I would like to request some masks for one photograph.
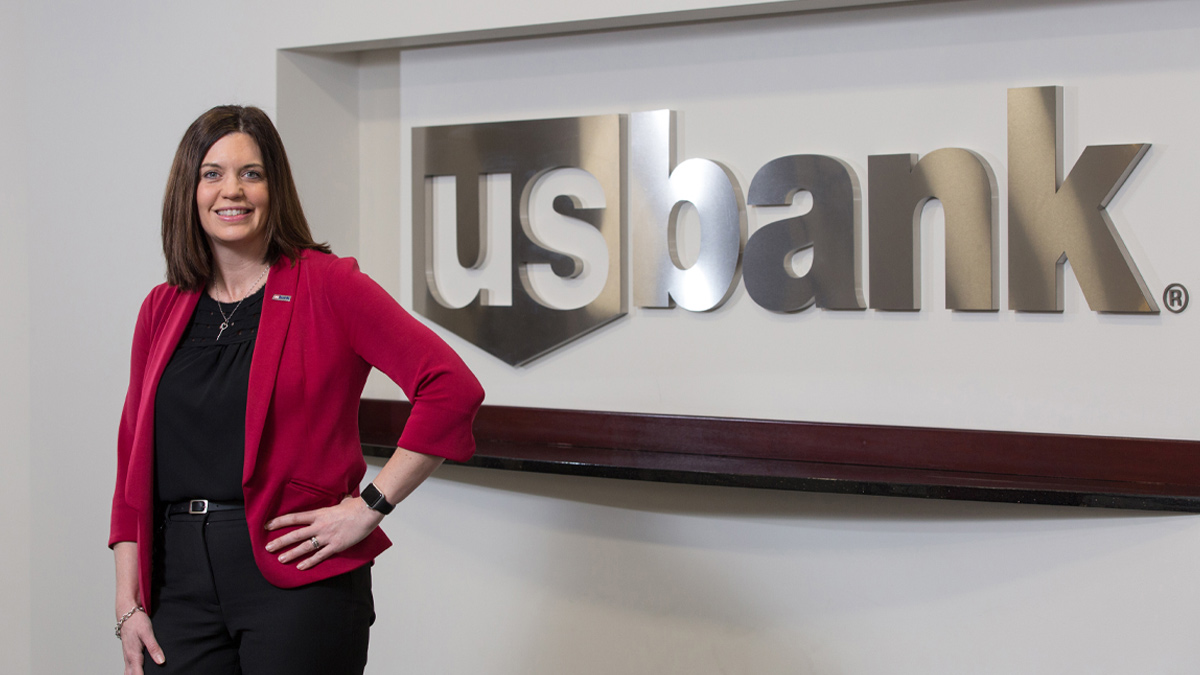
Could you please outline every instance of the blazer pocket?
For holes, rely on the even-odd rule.
[[[303,481],[293,479],[288,481],[284,486],[277,514],[281,515],[333,506],[340,502],[342,497],[319,486]]]

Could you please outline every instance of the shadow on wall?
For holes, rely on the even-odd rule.
[[[812,521],[837,521],[844,528],[847,521],[901,521],[924,522],[988,521],[1068,521],[1075,527],[1093,520],[1133,519],[1188,515],[1145,511],[961,501],[798,492],[794,491],[649,482],[575,476],[567,476],[445,465],[437,474],[437,478],[474,486],[614,508],[653,513],[715,517],[800,518]]]

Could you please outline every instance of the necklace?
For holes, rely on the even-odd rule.
[[[218,298],[217,302],[218,309],[222,316],[224,322],[220,325],[220,329],[215,341],[219,341],[220,337],[226,329],[233,325],[231,319],[245,299],[251,295],[256,289],[259,283],[270,269],[268,265],[251,286],[249,291],[238,302],[227,316],[224,311]],[[214,292],[216,287],[214,282]]]

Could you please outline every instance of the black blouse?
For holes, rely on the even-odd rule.
[[[245,299],[232,315],[236,303],[223,303],[219,306],[230,319],[230,325],[222,332],[223,319],[216,300],[203,293],[188,325],[158,384],[155,405],[155,475],[156,497],[160,502],[176,502],[199,498],[224,502],[242,502],[242,469],[245,451],[245,418],[250,367],[265,291],[261,289]]]

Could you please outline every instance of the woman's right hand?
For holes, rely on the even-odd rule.
[[[144,654],[147,650],[155,663],[162,665],[165,661],[165,656],[154,635],[150,619],[144,611],[137,611],[124,622],[121,629],[121,641],[125,667],[124,671],[125,675],[143,675],[143,664]]]
[[[148,651],[154,661],[161,666],[165,661],[165,656],[154,635],[149,616],[144,610],[140,609],[129,614],[121,626],[119,635],[122,643],[122,649],[125,666],[124,675],[143,675],[144,652]],[[141,597],[138,592],[137,561],[137,545],[134,541],[116,542],[113,548],[115,560],[116,582],[116,602],[114,608],[118,619],[132,608],[142,606]]]

